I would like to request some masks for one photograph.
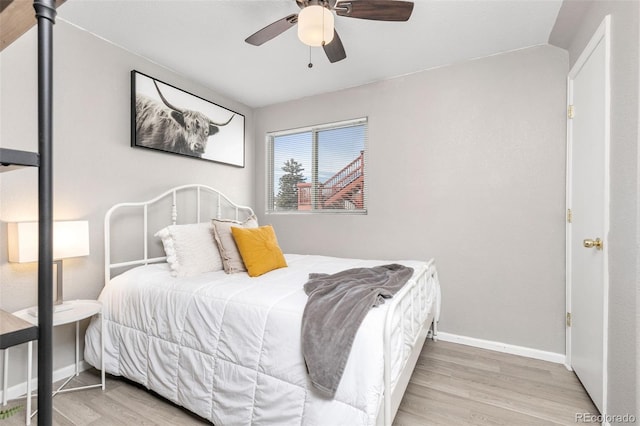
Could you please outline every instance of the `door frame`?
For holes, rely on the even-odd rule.
[[[610,45],[610,15],[606,15],[587,45],[570,71],[567,78],[567,111],[573,103],[573,81],[599,44],[604,42],[605,56],[605,110],[604,114],[605,152],[603,160],[604,164],[604,200],[603,207],[604,231],[603,238],[604,242],[603,253],[603,353],[603,399],[602,404],[604,416],[608,409],[608,325],[609,301],[609,264],[608,260],[609,246],[610,215],[609,211],[610,201],[610,65],[611,50]],[[568,217],[571,206],[572,148],[572,130],[573,122],[567,113],[566,194],[566,209],[567,214],[566,227],[566,313],[571,313],[571,280],[572,276],[571,265],[571,249],[572,227]],[[571,363],[571,327],[565,324],[566,328],[566,356],[565,365],[567,369],[572,370]]]

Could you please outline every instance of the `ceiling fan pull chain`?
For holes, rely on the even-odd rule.
[[[311,46],[309,46],[309,59],[308,68],[312,68],[313,66],[313,64],[311,58]]]

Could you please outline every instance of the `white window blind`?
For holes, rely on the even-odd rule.
[[[360,119],[271,133],[267,134],[268,151],[267,156],[267,180],[268,186],[267,213],[292,212],[320,213],[324,212],[345,213],[366,213],[366,182],[365,165],[367,138],[367,118]]]

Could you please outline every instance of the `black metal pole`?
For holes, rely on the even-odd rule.
[[[53,270],[52,266],[53,256],[53,214],[52,133],[52,121],[53,29],[56,13],[54,0],[34,0],[34,7],[38,24],[38,141],[40,158],[39,175],[39,253],[38,276],[38,306],[39,328],[38,351],[38,426],[48,426],[52,425],[52,380],[53,362],[52,357],[53,311]]]

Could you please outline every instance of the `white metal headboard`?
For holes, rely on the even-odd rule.
[[[180,192],[194,191],[196,195],[195,199],[196,223],[201,223],[201,196],[203,192],[214,194],[216,218],[221,218],[223,200],[235,213],[235,217],[229,219],[240,220],[240,212],[244,212],[247,218],[254,213],[251,207],[236,204],[219,191],[209,186],[197,184],[191,184],[173,188],[148,201],[119,203],[110,208],[105,215],[104,228],[105,258],[105,285],[111,280],[111,273],[113,269],[166,261],[166,257],[159,257],[149,258],[149,251],[148,242],[149,238],[148,215],[149,206],[153,205],[170,196],[172,197],[171,210],[171,222],[165,225],[176,224],[178,219],[177,199]],[[131,208],[143,214],[143,258],[115,263],[111,263],[111,219],[114,212],[124,208]]]

